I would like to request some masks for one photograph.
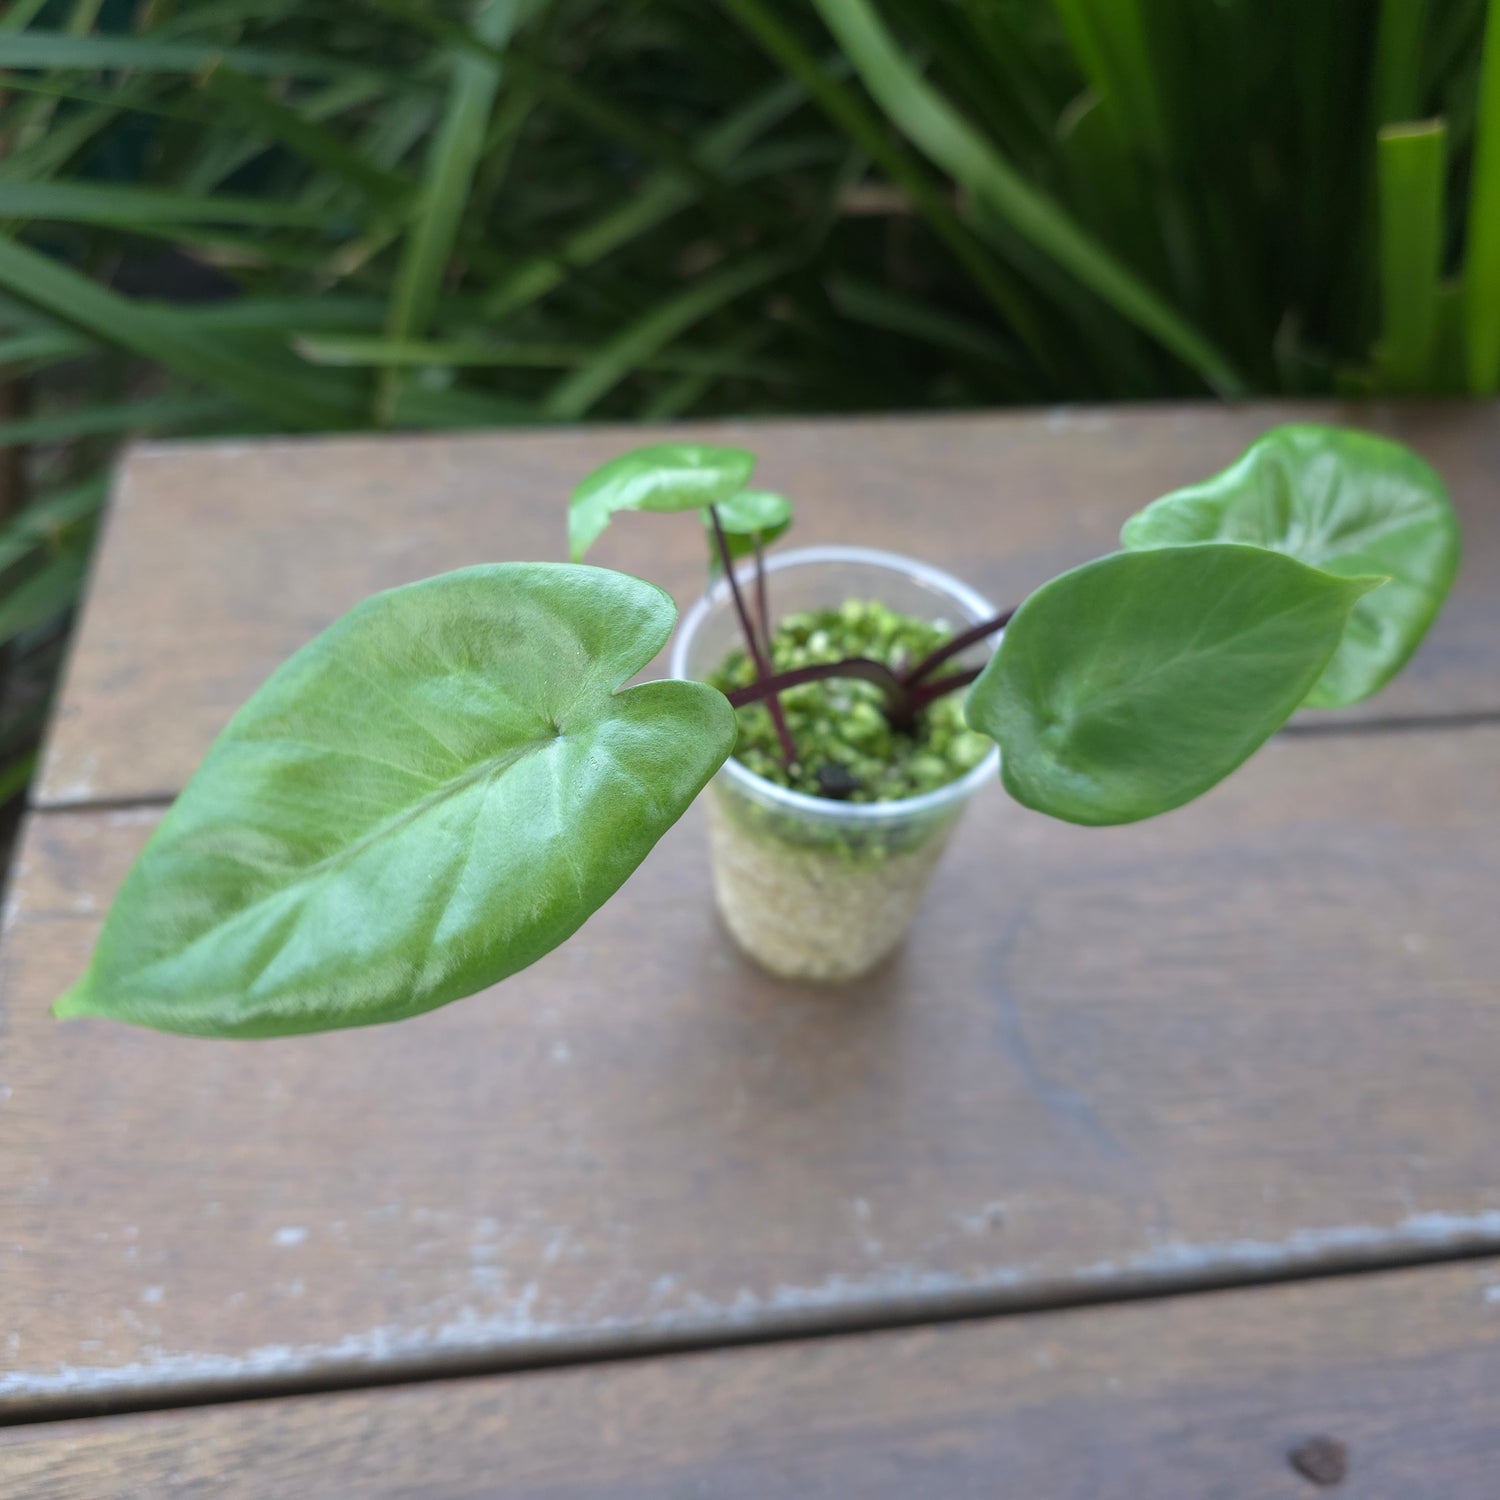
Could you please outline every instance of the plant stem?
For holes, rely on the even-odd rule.
[[[934,669],[969,647],[978,643],[1005,626],[1016,613],[1016,608],[1012,607],[992,618],[976,625],[956,636],[904,672],[900,680],[909,688],[929,676]]]
[[[872,682],[884,689],[888,697],[887,716],[894,722],[897,717],[907,717],[903,712],[909,695],[903,683],[886,664],[870,658],[848,658],[831,663],[818,663],[762,678],[754,683],[726,694],[731,706],[738,708],[762,701],[778,693],[813,681],[844,677],[861,678]]]
[[[761,676],[756,682],[725,694],[732,707],[738,709],[770,698],[779,693],[814,681],[845,677],[862,679],[878,685],[886,693],[886,715],[893,727],[904,728],[936,700],[977,680],[984,667],[975,667],[948,673],[926,682],[919,682],[915,671],[900,677],[886,664],[872,658],[856,657],[829,663],[818,663],[777,674]],[[1015,611],[1010,611],[994,620],[984,623],[935,652],[918,666],[923,673],[999,628]]]
[[[911,711],[913,716],[920,713],[937,699],[975,681],[983,670],[981,666],[943,675],[916,688],[909,688]]]
[[[771,633],[764,551],[761,532],[753,533],[753,543],[755,562],[755,582],[757,606],[763,651],[769,664],[772,655]]]
[[[709,514],[713,528],[718,555],[730,589],[734,605],[759,682],[772,678],[769,660],[758,639],[740,591],[728,545],[716,507],[709,506]],[[769,693],[760,695],[769,698],[768,707],[780,741],[785,764],[789,766],[796,761],[796,752],[779,699],[775,695],[778,689],[772,688]]]

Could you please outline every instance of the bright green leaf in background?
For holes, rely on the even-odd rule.
[[[792,507],[785,497],[768,491],[744,490],[715,506],[731,559],[735,561],[754,554],[757,535],[764,549],[784,535],[792,523]],[[710,540],[710,573],[723,571],[714,538],[712,517],[704,510],[703,523]]]
[[[735,740],[735,716],[722,695],[702,684],[665,680],[617,690],[664,645],[676,618],[671,598],[651,584],[611,571],[549,563],[474,567],[374,596],[286,662],[238,713],[144,849],[120,890],[85,978],[57,1004],[59,1016],[92,1014],[197,1035],[262,1037],[398,1020],[473,993],[523,968],[567,938],[616,890],[727,757]]]
[[[1021,804],[1070,822],[1097,825],[1131,822],[1171,810],[1201,794],[1239,766],[1302,702],[1339,644],[1351,608],[1379,579],[1347,579],[1306,566],[1278,552],[1241,544],[1214,544],[1117,553],[1065,573],[1030,595],[1009,625],[997,653],[973,687],[967,709],[970,724],[1000,742],[1005,789]]]
[[[634,449],[596,469],[572,493],[569,515],[570,556],[577,563],[606,528],[612,515],[619,510],[676,511],[697,509],[726,502],[742,490],[753,470],[756,457],[746,450],[695,444],[661,444]]]
[[[1347,578],[1381,574],[1391,581],[1355,604],[1341,646],[1307,698],[1312,707],[1338,707],[1362,700],[1380,689],[1410,658],[1448,593],[1458,567],[1460,544],[1457,523],[1444,485],[1434,470],[1404,445],[1361,432],[1311,424],[1292,424],[1273,429],[1254,442],[1234,465],[1210,479],[1164,496],[1127,522],[1121,540],[1130,549],[1219,541],[1250,543],[1283,552],[1310,565]]]

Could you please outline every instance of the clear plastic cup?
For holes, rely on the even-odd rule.
[[[963,777],[918,797],[883,803],[854,803],[811,796],[777,786],[730,758],[711,785],[708,803],[715,896],[722,918],[738,945],[761,966],[783,978],[835,982],[856,979],[876,965],[899,945],[960,813],[975,790],[996,778],[1000,755],[997,747]],[[892,553],[856,547],[814,547],[767,558],[771,620],[796,612],[835,607],[850,599],[874,599],[901,613],[948,626],[955,634],[997,613],[980,594],[939,570]],[[687,614],[675,641],[671,666],[673,677],[706,680],[743,640],[727,580],[721,578]],[[983,664],[1000,632],[945,666],[944,671]],[[753,596],[753,569],[742,565],[737,574],[746,599]]]

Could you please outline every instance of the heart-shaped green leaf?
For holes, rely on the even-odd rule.
[[[144,849],[120,890],[85,978],[56,1005],[58,1015],[96,1014],[184,1033],[252,1038],[398,1020],[470,994],[525,967],[571,935],[622,883],[727,757],[736,737],[735,716],[722,695],[703,684],[664,680],[616,691],[664,645],[676,617],[671,598],[655,586],[609,570],[546,563],[471,567],[370,598],[287,661],[237,714]]]
[[[606,528],[612,515],[619,510],[680,511],[721,504],[742,490],[755,467],[754,455],[742,449],[693,444],[664,444],[641,447],[613,459],[590,474],[573,492],[569,513],[570,558],[577,563]]]
[[[1332,656],[1355,602],[1381,580],[1339,578],[1267,549],[1241,544],[1206,544],[1113,554],[1063,574],[1029,596],[1007,627],[997,653],[973,687],[966,711],[971,725],[1000,742],[1005,789],[1022,804],[1072,822],[1097,825],[1131,822],[1170,810],[1200,795],[1237,767],[1294,712]]]
[[[1380,689],[1410,658],[1441,605],[1456,575],[1460,550],[1458,526],[1445,487],[1433,469],[1404,445],[1360,432],[1308,423],[1275,427],[1253,443],[1236,463],[1215,477],[1160,498],[1125,524],[1121,542],[1132,549],[1210,541],[1245,542],[1281,551],[1319,569],[1347,577],[1385,575],[1391,581],[1356,604],[1339,649],[1307,698],[1311,706],[1335,707],[1357,702]]]
[[[791,527],[792,507],[785,497],[771,492],[755,490],[743,490],[715,507],[731,559],[735,561],[753,554],[758,533],[763,548],[778,540]],[[703,512],[703,523],[709,539],[710,573],[715,574],[723,570],[714,536],[712,518],[706,508]]]

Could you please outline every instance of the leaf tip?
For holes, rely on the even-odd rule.
[[[87,980],[75,985],[54,1001],[50,1009],[53,1017],[59,1020],[68,1020],[99,1013],[89,1000]]]
[[[604,526],[590,524],[586,517],[576,508],[570,511],[568,529],[569,561],[575,564],[582,562],[588,550],[603,532]]]

